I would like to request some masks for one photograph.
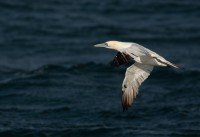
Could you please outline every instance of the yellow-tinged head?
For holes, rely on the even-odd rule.
[[[113,49],[116,49],[120,46],[120,42],[116,41],[107,41],[106,43],[108,46],[109,47]]]
[[[103,47],[111,49],[118,50],[130,47],[130,44],[125,42],[113,41],[107,41],[107,42],[100,44],[95,45],[95,47]]]

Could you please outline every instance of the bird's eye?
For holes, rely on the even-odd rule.
[[[107,43],[103,43],[108,47],[109,47]]]

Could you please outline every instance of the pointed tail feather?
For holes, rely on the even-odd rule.
[[[170,62],[168,62],[167,65],[171,67],[178,68],[180,68]]]

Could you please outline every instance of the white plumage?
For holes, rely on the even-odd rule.
[[[114,59],[113,59],[112,63],[114,66],[118,66],[122,64],[127,63],[131,60],[134,60],[135,62],[134,64],[127,68],[124,80],[122,86],[122,103],[123,111],[127,110],[132,104],[138,92],[139,87],[144,80],[148,77],[153,69],[154,66],[164,66],[162,67],[169,66],[177,68],[179,68],[161,56],[154,52],[136,43],[126,42],[113,41],[109,41],[104,43],[95,45],[95,47],[103,47],[116,50],[118,52]]]

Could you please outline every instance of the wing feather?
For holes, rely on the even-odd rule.
[[[126,111],[132,104],[138,93],[138,91],[139,87],[145,79],[147,79],[153,69],[153,66],[149,65],[144,65],[136,62],[128,68],[127,68],[124,80],[122,86],[122,103],[123,111]]]

